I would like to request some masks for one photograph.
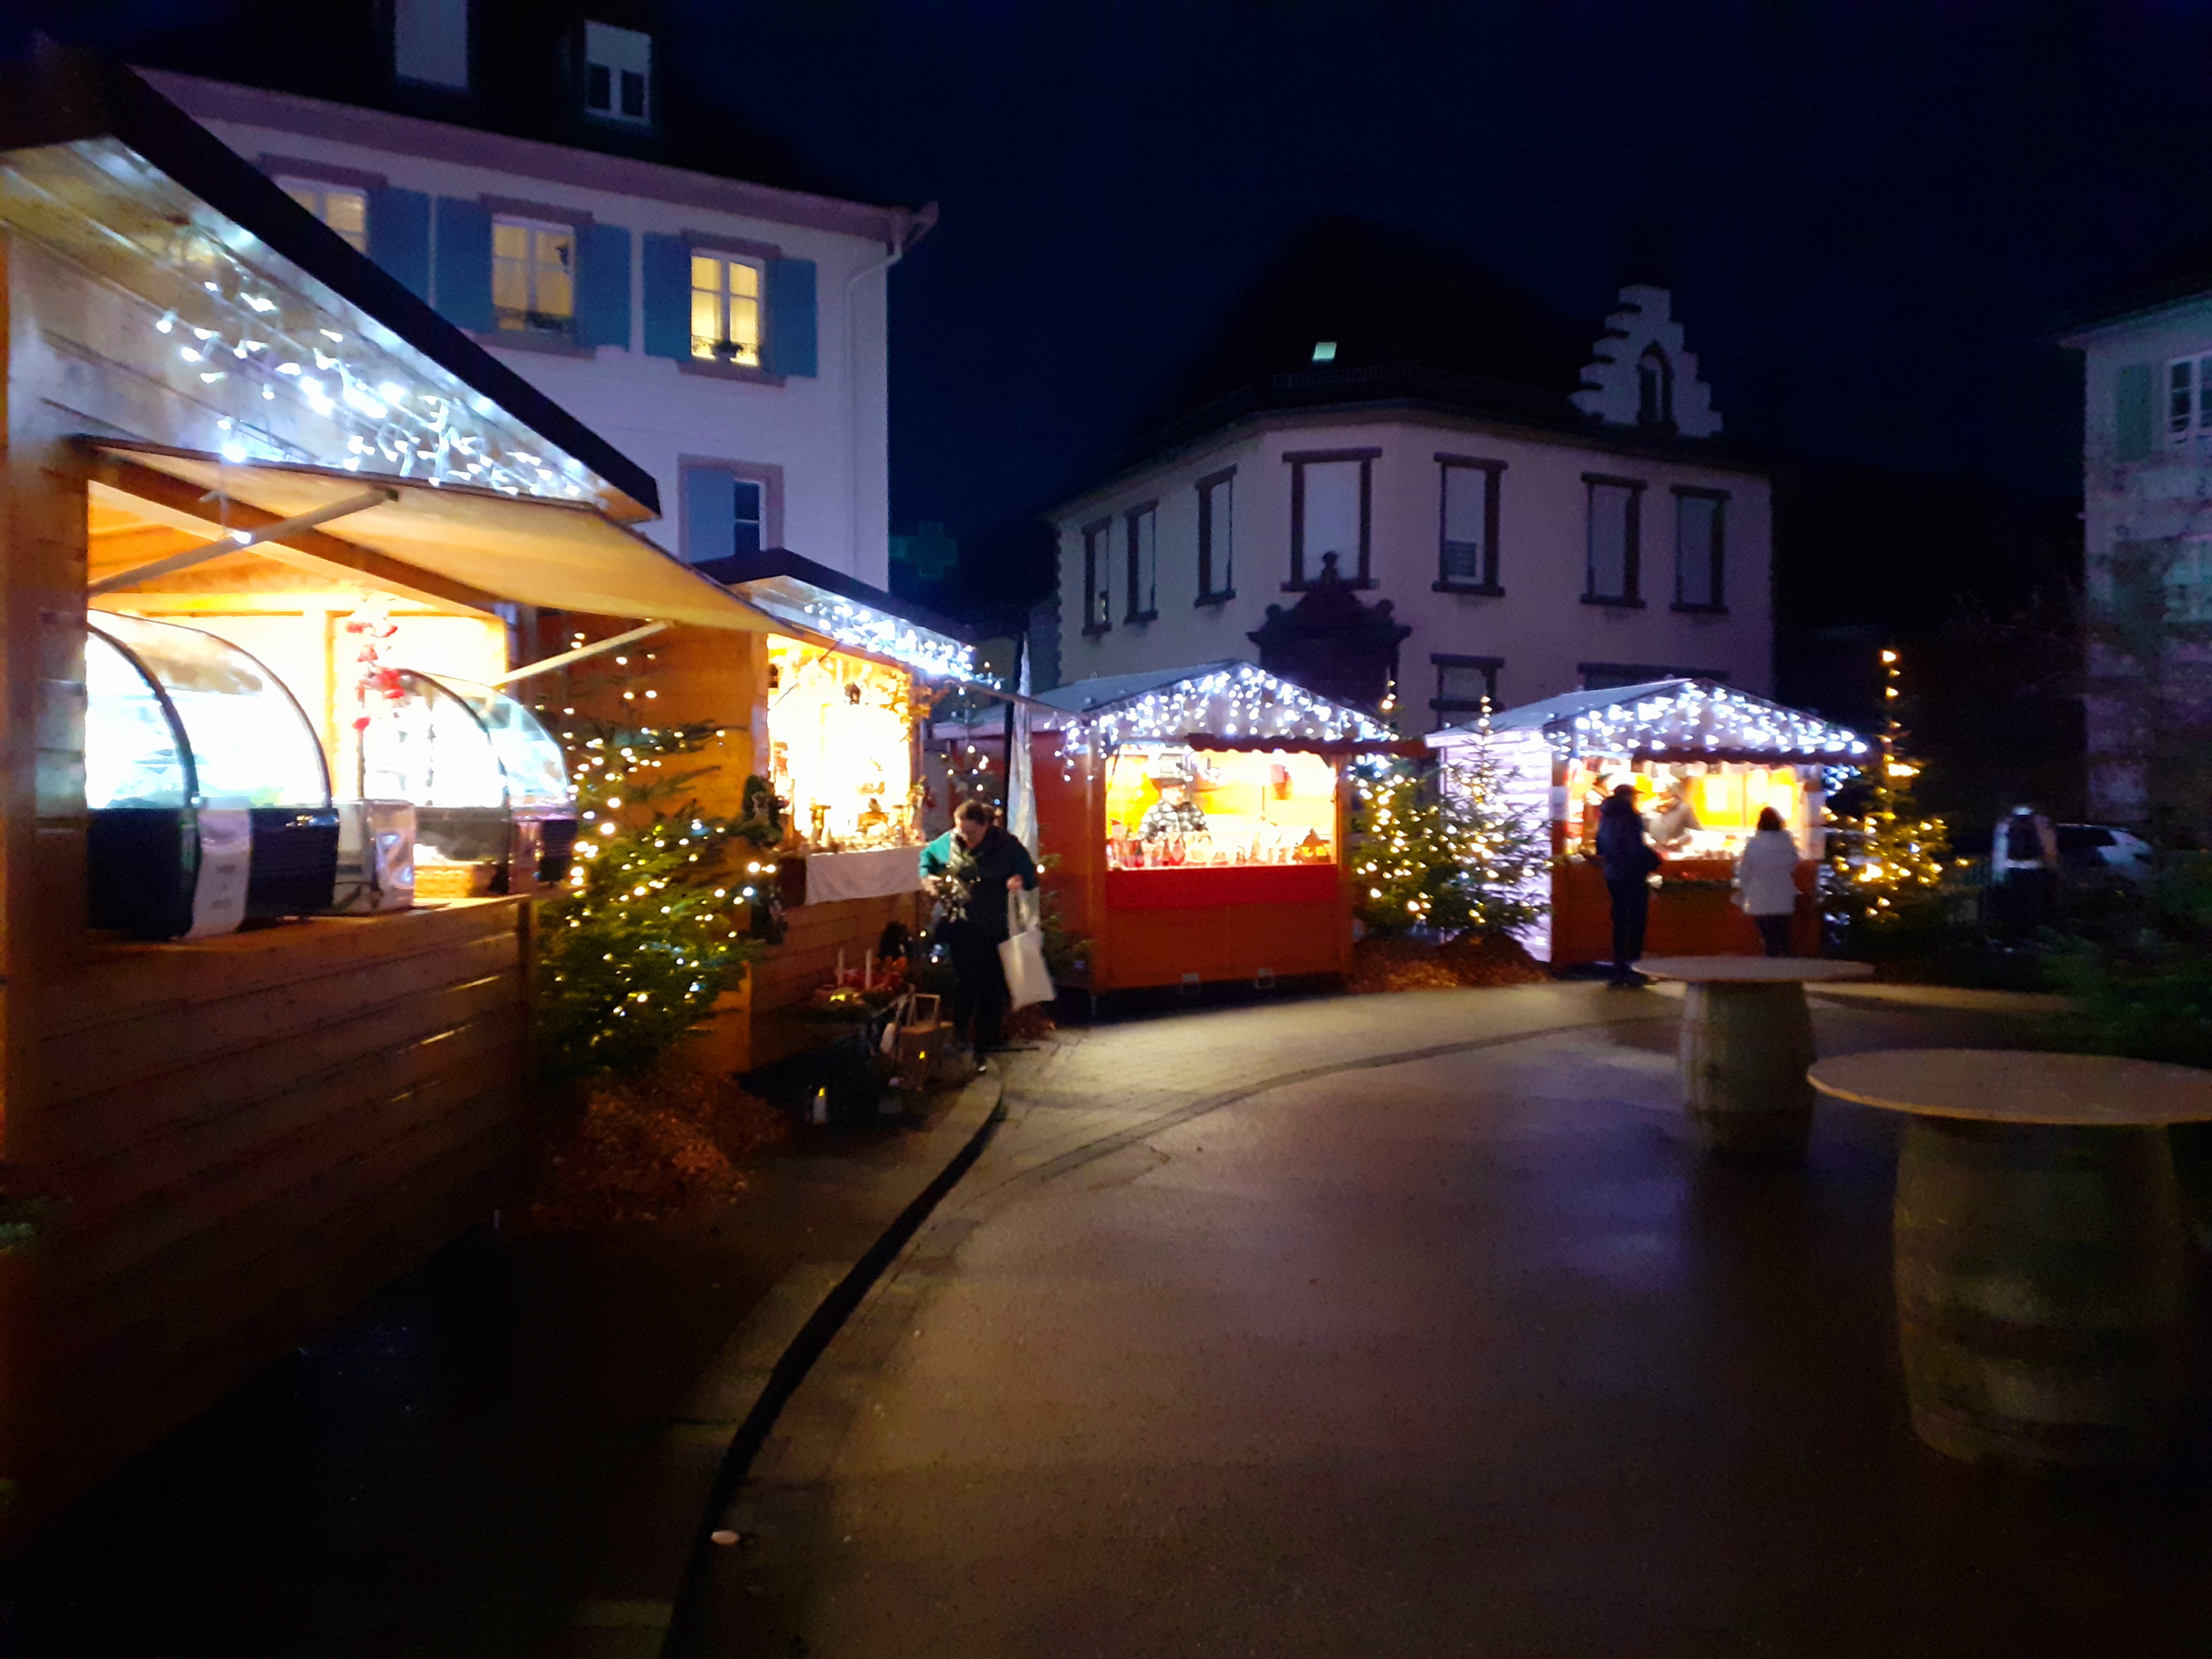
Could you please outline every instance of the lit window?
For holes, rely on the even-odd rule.
[[[690,258],[691,356],[756,368],[761,365],[761,303],[763,270],[758,264],[738,258],[695,252]]]
[[[287,193],[360,252],[367,252],[368,201],[366,192],[359,189],[326,184],[311,179],[288,178],[277,181]]]
[[[2168,431],[2170,438],[2178,441],[2188,436],[2192,431],[2212,431],[2212,355],[2174,361],[2169,366]]]
[[[595,22],[585,23],[585,86],[586,107],[592,112],[612,118],[643,124],[649,120],[649,83],[652,37],[643,33]]]
[[[1316,363],[1330,362],[1334,360],[1337,350],[1337,341],[1316,341],[1312,351],[1311,361]]]
[[[493,300],[499,329],[567,337],[574,334],[575,234],[572,227],[502,216],[495,219],[493,228]]]

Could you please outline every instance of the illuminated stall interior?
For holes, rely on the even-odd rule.
[[[1173,744],[1140,743],[1123,746],[1109,759],[1105,776],[1107,867],[1116,871],[1179,866],[1261,866],[1334,863],[1337,856],[1337,771],[1328,760],[1316,754],[1288,750],[1203,750]]]
[[[768,642],[769,777],[775,793],[787,803],[788,822],[811,849],[830,853],[910,845],[916,841],[920,805],[914,762],[913,676],[904,669],[819,644],[772,635]]]
[[[1755,831],[1760,811],[1772,806],[1801,848],[1816,847],[1824,799],[1818,778],[1807,779],[1796,766],[1733,762],[1651,762],[1625,754],[1578,757],[1568,766],[1567,799],[1579,805],[1574,850],[1594,854],[1599,806],[1617,786],[1632,785],[1655,842],[1664,837],[1668,855],[1680,859],[1734,859]],[[1687,801],[1692,813],[1670,835],[1669,802]]]

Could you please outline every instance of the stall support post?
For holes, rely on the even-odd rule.
[[[34,1227],[46,1159],[40,1106],[46,1095],[39,1021],[46,988],[81,958],[85,939],[85,883],[83,625],[88,506],[84,464],[50,404],[25,383],[31,362],[14,349],[19,330],[29,338],[36,317],[23,289],[34,273],[0,231],[0,745],[4,745],[4,794],[0,794],[0,1199],[5,1220]],[[0,1540],[39,1504],[33,1425],[38,1416],[37,1340],[27,1281],[36,1257],[13,1237],[0,1242],[0,1480],[27,1483],[0,1487]]]

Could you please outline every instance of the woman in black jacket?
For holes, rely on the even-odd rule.
[[[1010,900],[1014,891],[1038,887],[1038,872],[1024,844],[995,823],[994,810],[988,803],[969,799],[957,809],[953,829],[923,848],[921,869],[946,907],[937,936],[947,949],[956,978],[953,1018],[956,1033],[969,1039],[979,1054],[998,1048],[1009,995],[997,946],[1010,937]]]
[[[1595,853],[1603,868],[1610,903],[1613,929],[1613,969],[1610,981],[1614,987],[1632,988],[1646,982],[1632,965],[1643,955],[1650,891],[1648,878],[1661,866],[1659,855],[1649,843],[1632,785],[1618,786],[1600,808]]]

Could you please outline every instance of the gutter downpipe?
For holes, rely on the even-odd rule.
[[[861,374],[858,318],[854,304],[854,289],[862,278],[891,269],[935,227],[939,215],[939,204],[932,200],[909,216],[884,259],[854,270],[845,281],[845,301],[848,318],[848,405],[852,419],[852,436],[849,537],[854,575],[860,576],[859,562],[861,553],[861,515],[860,490],[862,471]],[[885,313],[886,472],[886,511],[888,526],[888,354],[889,343],[888,295],[886,280]],[[884,586],[888,588],[888,568]]]

